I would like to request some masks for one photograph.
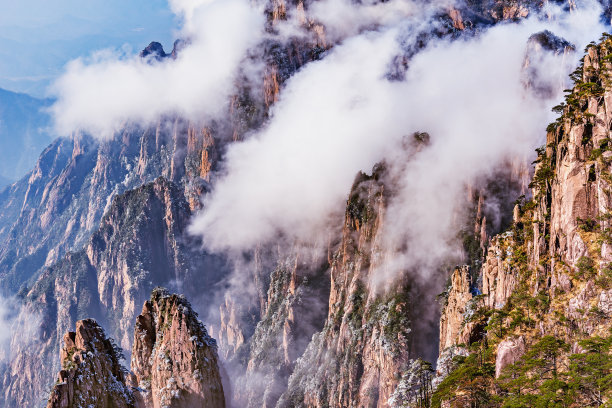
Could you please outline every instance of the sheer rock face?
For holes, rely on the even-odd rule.
[[[70,138],[57,140],[42,153],[34,170],[26,177],[0,193],[0,287],[16,292],[21,287],[29,306],[43,315],[42,339],[36,346],[16,352],[8,369],[2,368],[1,404],[31,405],[42,398],[52,373],[58,369],[57,362],[41,371],[35,363],[39,360],[54,362],[64,333],[77,319],[92,316],[108,322],[110,333],[127,349],[131,342],[131,326],[139,305],[154,286],[167,284],[175,278],[190,279],[187,275],[198,270],[199,277],[223,274],[223,267],[210,257],[190,250],[189,243],[182,235],[185,225],[177,225],[201,206],[200,198],[209,187],[210,175],[216,165],[221,144],[240,139],[244,133],[258,128],[266,118],[268,105],[274,101],[284,81],[303,64],[319,57],[320,48],[298,42],[286,45],[271,39],[264,44],[267,68],[265,92],[249,83],[240,86],[236,96],[232,98],[226,120],[204,126],[173,118],[161,118],[158,125],[146,128],[127,126],[108,140],[99,141],[77,134]],[[245,331],[240,317],[230,329],[235,331],[226,336],[240,344],[253,333],[252,327]],[[154,202],[142,204],[142,196],[152,189],[147,185],[162,176],[172,187],[155,187],[149,197]],[[211,281],[198,279],[196,294]],[[261,293],[265,296],[268,286],[262,285]],[[135,216],[144,210],[144,217]],[[103,219],[108,212],[114,214]]]
[[[144,304],[142,312],[137,318],[134,334],[134,345],[132,354],[131,367],[138,385],[142,399],[147,408],[171,407],[176,408],[224,408],[225,402],[219,367],[215,341],[211,338],[186,299],[178,295],[170,295],[166,290],[156,289],[153,293],[151,299]]]
[[[612,120],[612,93],[609,86],[609,74],[612,69],[608,59],[612,52],[612,41],[605,39],[601,44],[587,47],[582,68],[573,73],[577,83],[560,120],[548,130],[546,150],[540,159],[537,170],[549,172],[550,177],[534,186],[534,194],[539,200],[534,217],[540,222],[534,224],[534,235],[530,259],[539,279],[532,284],[531,288],[534,292],[548,289],[553,299],[558,299],[559,312],[565,314],[570,320],[571,325],[590,335],[606,335],[606,320],[588,310],[606,305],[600,300],[607,297],[605,284],[607,269],[612,261],[609,233],[611,226],[612,201],[611,176],[612,168],[609,124]],[[540,323],[541,332],[559,332],[551,318]]]
[[[27,309],[41,316],[40,340],[28,347],[14,349],[14,357],[2,378],[4,400],[25,407],[44,397],[50,379],[59,368],[56,357],[62,341],[62,335],[80,319],[91,316],[106,323],[109,334],[127,351],[132,347],[134,322],[140,307],[156,284],[166,284],[178,280],[195,282],[186,289],[187,294],[194,297],[205,296],[223,273],[223,266],[213,257],[205,253],[197,242],[186,236],[186,227],[190,214],[189,205],[178,186],[161,177],[154,182],[116,197],[103,220],[99,229],[91,238],[85,249],[68,255],[46,270],[26,294]],[[41,368],[37,361],[49,362]]]
[[[47,408],[74,408],[78,407],[103,408],[160,408],[164,407],[181,408],[224,408],[225,404],[220,372],[217,361],[216,342],[211,338],[186,299],[181,295],[171,295],[164,289],[155,289],[150,300],[144,303],[142,314],[138,316],[134,336],[134,348],[132,354],[132,373],[128,374],[118,361],[122,358],[121,350],[107,337],[101,327],[92,319],[81,320],[76,323],[76,331],[67,333],[60,353],[62,368],[48,401]]]
[[[239,379],[234,382],[233,405],[244,407],[274,407],[282,393],[286,390],[288,378],[293,370],[297,359],[301,356],[313,335],[322,328],[327,312],[326,304],[329,294],[326,275],[327,263],[315,255],[313,260],[302,254],[298,255],[294,253],[286,256],[283,261],[279,261],[269,277],[269,288],[262,307],[262,315],[247,343],[246,366]]]
[[[517,21],[523,19],[540,10],[546,5],[546,2],[536,2],[529,0],[518,0],[510,2],[502,0],[492,0],[488,1],[471,1],[463,3],[459,3],[458,9],[451,9],[450,15],[455,22],[461,21],[464,27],[469,28],[493,24],[497,22],[512,21]],[[576,6],[573,0],[561,0],[558,3],[568,8],[575,8]],[[608,9],[609,5],[606,0],[602,0],[599,2]]]
[[[31,173],[0,194],[0,288],[16,291],[25,282],[38,276],[48,267],[60,260],[67,252],[81,250],[95,231],[114,197],[163,176],[181,187],[192,208],[199,207],[199,197],[206,187],[208,174],[216,162],[216,148],[209,129],[194,126],[183,121],[167,121],[145,129],[128,127],[108,140],[98,141],[78,134],[70,138],[56,140],[43,152]]]
[[[237,353],[239,349],[245,342],[245,335],[241,323],[242,307],[238,304],[229,296],[227,296],[224,302],[220,307],[220,316],[219,339],[220,344],[224,346],[220,350],[224,358],[226,358]]]
[[[245,375],[238,383],[234,391],[234,404],[247,407],[273,407],[286,386],[286,379],[291,373],[293,364],[301,352],[293,343],[294,338],[292,332],[296,325],[295,307],[299,307],[300,294],[296,293],[296,288],[298,283],[297,268],[297,258],[293,257],[294,263],[288,262],[277,267],[270,276],[270,287],[262,309],[262,317],[255,327],[253,335],[249,340],[249,351]],[[302,310],[301,317],[301,323],[306,323],[308,316],[306,311]],[[304,288],[299,288],[302,293]]]
[[[442,313],[440,320],[440,352],[453,345],[462,344],[467,344],[469,341],[469,327],[464,326],[464,317],[468,304],[473,298],[470,288],[470,282],[469,271],[467,267],[463,267],[455,270],[452,275],[451,280],[451,287],[447,297],[447,301]]]
[[[287,45],[271,42],[265,44],[266,64],[261,95],[252,95],[242,89],[230,102],[229,125],[203,127],[169,119],[149,129],[126,128],[109,140],[98,143],[81,136],[56,141],[45,151],[31,175],[0,194],[0,286],[16,290],[23,282],[39,280],[32,287],[24,288],[30,307],[42,311],[44,319],[40,346],[19,352],[2,378],[3,403],[30,406],[45,388],[48,369],[39,370],[38,361],[52,361],[61,341],[61,334],[79,318],[92,315],[108,319],[110,331],[125,346],[129,345],[131,325],[139,303],[152,286],[166,283],[168,278],[187,275],[181,263],[192,257],[180,255],[184,249],[176,234],[181,228],[156,223],[159,214],[170,224],[186,217],[186,210],[199,209],[201,193],[206,190],[220,150],[219,140],[239,140],[244,132],[256,129],[267,116],[267,108],[276,101],[284,83],[297,69],[329,48],[323,27],[309,20],[307,14],[308,2],[277,0],[270,2],[270,18],[272,25],[294,11],[298,20],[314,34],[312,43],[291,42]],[[408,302],[402,296],[377,299],[367,285],[371,260],[380,254],[375,244],[378,225],[374,218],[365,221],[351,214],[343,231],[342,248],[333,258],[329,311],[324,330],[306,351],[305,363],[314,362],[320,370],[316,385],[303,392],[305,401],[312,406],[322,405],[341,406],[357,395],[361,403],[383,406],[396,380],[392,373],[403,364],[408,352],[397,352],[394,347],[407,347],[409,335],[390,331],[382,320],[370,326],[364,323],[372,318],[408,318]],[[224,308],[227,312],[218,337],[230,345],[228,355],[244,349],[254,331],[262,335],[257,339],[281,338],[279,350],[284,365],[291,368],[304,345],[295,346],[296,321],[291,285],[276,290],[268,278],[255,274],[258,306],[245,311],[229,296]],[[115,197],[133,189],[142,194],[141,185],[153,181],[161,175],[174,187],[167,189],[157,186],[149,197],[156,203],[137,208],[145,210],[156,208],[119,242],[120,232],[128,224],[115,218],[102,220],[106,212],[131,218],[113,206]],[[455,29],[469,28],[477,21],[491,22],[492,11],[475,17],[475,12],[462,10],[451,15]],[[519,1],[515,8],[496,12],[495,18],[514,18],[524,15],[524,1]],[[274,297],[292,299],[277,313],[269,307],[270,288]],[[262,354],[254,353],[247,363],[255,373],[262,366],[252,358]],[[148,255],[164,253],[163,268],[156,268],[157,258]],[[254,316],[248,328],[244,328],[243,313]],[[331,356],[342,363],[332,368],[327,357]],[[259,319],[267,317],[258,331],[254,327]],[[374,214],[384,215],[384,208],[375,206]],[[270,321],[275,330],[265,331],[265,325]],[[147,267],[141,269],[134,260],[142,260]],[[279,272],[274,278],[280,282],[286,277]],[[129,207],[129,199],[116,205]],[[354,360],[356,354],[363,354],[366,358]],[[99,241],[89,243],[93,233]],[[102,222],[103,233],[95,235]]]
[[[447,299],[440,318],[440,335],[439,346],[441,356],[447,348],[462,345],[468,345],[482,335],[481,330],[484,323],[472,316],[481,308],[499,309],[504,306],[512,294],[517,284],[519,272],[512,264],[513,237],[511,233],[505,233],[496,236],[492,239],[487,250],[485,259],[480,271],[481,296],[474,296],[474,292],[478,289],[472,285],[469,270],[466,266],[456,269],[451,276],[451,285],[447,294]]]
[[[254,333],[256,324],[266,313],[268,306],[267,302],[268,296],[267,292],[271,284],[270,279],[270,270],[274,266],[263,265],[262,258],[272,258],[271,253],[262,253],[261,249],[256,249],[253,254],[252,268],[249,268],[249,286],[244,286],[234,287],[225,293],[224,302],[219,306],[220,324],[217,337],[219,341],[219,352],[225,360],[232,360],[248,351],[250,338]]]
[[[523,160],[517,158],[501,164],[496,173],[484,182],[479,190],[468,189],[468,200],[473,206],[470,220],[474,221],[473,228],[469,233],[469,246],[463,248],[468,252],[463,261],[467,265],[455,268],[450,277],[450,284],[444,293],[444,304],[441,311],[439,330],[439,353],[440,359],[447,348],[470,344],[483,336],[486,323],[477,312],[482,307],[494,308],[498,309],[504,306],[517,284],[519,272],[512,264],[512,255],[514,240],[513,231],[502,233],[489,238],[489,234],[494,234],[510,225],[519,216],[517,206],[512,204],[519,196],[525,193],[529,183],[529,173]],[[489,206],[489,201],[499,205]],[[490,221],[497,218],[495,225]]]
[[[92,319],[77,321],[75,332],[68,332],[64,337],[64,345],[61,352],[62,369],[59,373],[57,382],[53,388],[46,408],[65,408],[80,407],[103,408],[137,408],[132,390],[125,382],[126,371],[120,364],[120,352],[111,340],[106,337],[102,328]]]
[[[510,246],[506,241],[511,240],[511,236],[507,235],[505,236],[498,236],[493,239],[488,249],[486,258],[481,270],[482,280],[482,293],[484,296],[484,303],[487,307],[494,308],[499,308],[503,307],[515,288],[518,279],[517,272],[511,268],[507,251]]]
[[[122,347],[130,348],[132,325],[140,304],[145,300],[152,288],[153,282],[165,283],[174,280],[192,281],[196,273],[201,273],[200,288],[204,289],[215,280],[208,279],[216,272],[208,263],[209,260],[196,241],[187,236],[186,229],[191,212],[187,202],[175,184],[161,178],[152,183],[118,197],[103,219],[100,228],[94,235],[85,250],[90,263],[97,272],[97,296],[104,308],[115,310],[115,319],[111,319],[112,334],[119,340]]]
[[[555,170],[555,178],[550,184],[550,239],[548,243],[552,253],[558,254],[567,263],[574,266],[580,257],[587,255],[589,243],[585,234],[581,234],[580,222],[606,215],[612,207],[612,197],[610,193],[610,183],[604,174],[610,170],[607,156],[600,160],[593,160],[593,152],[610,139],[608,125],[612,119],[612,93],[607,91],[601,97],[594,95],[587,97],[582,107],[585,114],[592,115],[592,120],[584,121],[578,120],[572,121],[566,120],[557,128],[548,134],[547,144],[556,148],[549,147],[546,152]],[[600,68],[600,56],[596,47],[590,47],[584,59],[582,78],[585,83],[597,83],[597,73]],[[604,244],[599,254],[603,261],[612,261],[612,253],[609,249],[609,244]],[[610,220],[602,220],[601,228],[608,228]]]
[[[377,293],[374,275],[375,271],[385,254],[379,243],[384,216],[386,199],[383,182],[384,166],[376,166],[371,177],[361,173],[356,179],[349,197],[340,245],[330,258],[331,274],[328,315],[322,331],[316,334],[297,363],[289,381],[288,388],[277,403],[277,407],[386,407],[403,371],[407,369],[413,348],[412,337],[412,289],[399,283],[395,289],[386,293]]]
[[[63,344],[63,335],[74,327],[78,319],[90,316],[100,320],[99,303],[95,297],[91,296],[96,286],[95,273],[90,266],[84,253],[70,254],[44,273],[27,296],[31,301],[23,307],[29,315],[39,317],[39,325],[36,341],[21,345],[21,328],[15,331],[15,338],[11,340],[15,347],[11,347],[12,358],[2,374],[0,389],[0,405],[9,406],[33,406],[48,397],[48,390],[53,384],[53,379],[60,368],[60,362],[57,357]],[[89,313],[83,316],[78,313],[84,309],[89,309]],[[46,363],[41,365],[41,361]]]
[[[531,184],[533,200],[522,203],[515,211],[513,224],[510,230],[493,238],[481,271],[483,312],[496,316],[503,322],[504,329],[489,338],[496,342],[495,374],[498,378],[505,368],[514,363],[544,336],[552,336],[573,347],[560,351],[562,359],[567,359],[570,353],[581,353],[578,341],[597,336],[610,336],[610,269],[612,261],[610,230],[612,226],[612,149],[610,127],[612,120],[612,92],[610,84],[612,39],[604,34],[600,44],[589,44],[581,67],[572,74],[574,85],[565,102],[557,108],[562,115],[548,127],[546,145],[539,150],[535,173]],[[528,321],[513,328],[509,323],[513,313],[524,313]],[[575,403],[583,398],[577,395]]]
[[[400,406],[409,401],[399,401],[396,391],[401,388],[401,379],[409,370],[411,361],[427,349],[423,342],[431,344],[438,334],[425,324],[427,311],[431,313],[432,303],[423,302],[426,293],[416,275],[404,270],[404,280],[399,279],[390,284],[387,291],[380,289],[380,268],[386,258],[393,255],[392,248],[386,247],[382,241],[386,218],[386,202],[393,193],[389,192],[384,182],[392,179],[381,166],[376,166],[371,176],[360,174],[356,179],[347,202],[342,238],[337,248],[330,252],[330,289],[327,321],[321,332],[316,334],[296,364],[289,381],[287,390],[278,401],[276,407],[377,407]],[[440,337],[448,342],[441,347],[463,343],[467,344],[482,333],[482,321],[464,322],[466,310],[476,311],[481,303],[474,301],[468,267],[455,271],[447,308],[444,313]],[[477,220],[473,234],[476,252],[481,253],[488,238],[483,195],[473,202]],[[447,374],[452,368],[452,355],[467,355],[467,349],[452,347],[446,353],[446,364],[439,377]],[[522,183],[505,174],[497,180],[508,178],[517,197]]]

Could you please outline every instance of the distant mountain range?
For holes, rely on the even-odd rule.
[[[49,99],[37,99],[28,95],[0,89],[0,188],[24,175],[33,167],[41,151],[52,141],[53,137],[50,128],[50,116],[44,111],[53,101]]]

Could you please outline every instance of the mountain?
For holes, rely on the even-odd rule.
[[[80,320],[76,322],[76,331],[65,333],[61,355],[62,367],[47,403],[47,408],[66,408],[85,404],[89,407],[146,408],[169,406],[180,408],[203,406],[215,408],[225,406],[223,390],[214,339],[210,338],[188,301],[183,297],[171,294],[165,289],[157,288],[152,292],[151,299],[144,304],[142,313],[138,316],[134,337],[134,348],[132,362],[133,374],[120,364],[124,353],[93,319]]]
[[[51,128],[50,117],[44,110],[50,106],[53,101],[37,99],[25,94],[11,92],[0,88],[0,186],[5,185],[22,177],[31,169],[40,153],[53,139]],[[9,181],[4,183],[2,179]]]
[[[26,405],[44,397],[52,373],[59,369],[56,358],[64,333],[78,320],[92,317],[105,326],[121,347],[129,351],[132,347],[133,332],[139,305],[147,299],[152,289],[159,284],[176,285],[178,280],[194,283],[183,289],[196,300],[211,298],[215,287],[223,276],[224,265],[218,258],[200,250],[200,245],[184,232],[191,212],[182,192],[176,185],[160,177],[153,182],[116,197],[100,223],[100,227],[90,238],[82,250],[68,253],[57,262],[46,268],[30,287],[21,290],[26,309],[32,314],[41,318],[39,337],[35,345],[18,343],[12,350],[13,358],[3,377],[5,400]],[[49,361],[43,370],[37,367],[37,361]]]
[[[41,318],[39,337],[35,345],[23,344],[16,339],[11,349],[12,358],[2,375],[2,404],[32,405],[45,398],[51,379],[60,366],[56,358],[61,347],[62,335],[79,320],[93,317],[103,325],[125,350],[132,350],[133,326],[138,312],[136,306],[145,301],[153,287],[164,285],[185,292],[195,303],[207,305],[215,293],[226,284],[228,268],[224,260],[203,250],[199,241],[187,233],[187,226],[192,214],[200,208],[200,196],[210,188],[211,174],[216,168],[223,141],[240,139],[245,132],[256,127],[265,119],[268,101],[273,100],[279,88],[269,85],[259,94],[245,88],[235,97],[225,123],[199,127],[179,119],[164,121],[151,128],[129,126],[109,140],[100,142],[81,134],[55,141],[43,151],[33,171],[0,194],[0,288],[21,297],[26,311]],[[283,68],[264,73],[269,76],[289,75],[317,55],[309,43],[297,47],[268,41],[265,48],[276,52],[272,64],[282,64]],[[51,362],[41,370],[36,362],[41,360]],[[278,84],[279,80],[267,80],[263,83]],[[288,58],[298,53],[300,59]]]
[[[268,34],[259,51],[264,57],[256,84],[239,81],[223,118],[202,125],[172,115],[151,126],[127,125],[109,139],[99,140],[80,133],[55,141],[44,150],[30,173],[0,192],[0,288],[19,304],[6,362],[0,361],[0,406],[39,406],[42,401],[50,407],[102,406],[321,407],[435,407],[604,406],[610,402],[610,261],[610,164],[610,84],[612,41],[608,35],[589,46],[564,103],[554,109],[561,117],[548,127],[546,144],[540,148],[533,172],[526,157],[513,157],[491,164],[491,171],[461,186],[460,209],[449,215],[454,232],[444,244],[458,248],[426,274],[413,264],[402,265],[394,278],[380,279],[388,263],[409,244],[387,241],[387,231],[411,227],[395,219],[392,204],[403,191],[397,168],[384,158],[368,172],[358,172],[321,244],[304,243],[279,234],[276,241],[233,253],[214,253],[204,248],[201,237],[188,233],[194,215],[207,209],[201,197],[215,190],[230,145],[247,139],[271,119],[288,79],[308,65],[328,57],[334,34],[308,17],[310,2],[274,0],[266,4]],[[470,1],[434,16],[435,29],[416,33],[414,42],[400,49],[388,83],[401,82],[412,58],[431,41],[473,38],[501,21],[504,28],[536,11],[540,2]],[[521,91],[549,95],[551,80],[543,80],[533,62],[544,55],[570,56],[577,48],[551,32],[543,31],[526,35]],[[405,166],[426,155],[438,141],[425,130],[405,135],[393,158]],[[276,26],[295,15],[303,32],[289,42],[275,36]],[[140,54],[159,65],[171,60],[155,41]],[[441,248],[423,248],[424,257],[434,257]],[[128,355],[130,369],[122,367],[120,348]],[[333,156],[344,161],[346,153],[338,150]]]
[[[77,321],[75,332],[68,332],[64,337],[64,345],[61,352],[62,368],[58,375],[58,380],[52,389],[47,408],[71,407],[80,404],[88,404],[88,406],[113,407],[135,407],[135,398],[132,390],[125,384],[126,370],[120,365],[121,352],[111,340],[107,338],[102,328],[92,319]]]
[[[491,240],[483,266],[474,280],[463,269],[455,271],[442,314],[440,351],[442,359],[449,359],[449,353],[455,355],[445,372],[439,372],[442,379],[432,397],[432,406],[460,407],[476,403],[482,406],[602,406],[612,398],[612,385],[609,374],[612,367],[610,314],[612,310],[612,282],[609,232],[610,196],[609,182],[610,162],[608,121],[610,117],[608,78],[611,71],[608,61],[612,52],[612,38],[606,34],[598,43],[589,45],[581,65],[572,75],[574,84],[557,110],[561,113],[557,121],[549,125],[546,143],[540,150],[532,183],[533,198],[516,204],[512,228]],[[481,294],[473,296],[471,288],[479,283]]]
[[[221,374],[218,363],[217,348],[216,342],[210,336],[187,300],[183,297],[171,294],[165,290],[155,289],[151,295],[151,299],[144,304],[142,312],[138,317],[134,334],[134,347],[132,353],[131,367],[145,407],[171,406],[179,408],[202,406],[217,408],[225,408],[225,400]]]

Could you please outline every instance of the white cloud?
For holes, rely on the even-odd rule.
[[[387,211],[387,218],[394,221],[386,224],[387,249],[401,246],[407,249],[390,258],[390,264],[383,265],[377,277],[382,280],[408,268],[417,267],[423,275],[428,276],[445,260],[460,250],[452,240],[457,232],[457,216],[466,206],[466,186],[503,169],[511,161],[523,160],[529,163],[535,148],[544,143],[546,125],[556,117],[550,110],[562,97],[562,90],[568,87],[568,74],[574,69],[587,43],[598,38],[605,27],[599,24],[600,6],[589,2],[586,6],[571,14],[565,14],[555,7],[548,10],[554,18],[544,21],[534,17],[520,24],[501,25],[491,29],[479,37],[468,41],[440,42],[414,57],[410,64],[404,94],[410,97],[404,104],[411,130],[427,130],[432,135],[432,145],[417,155],[408,163],[401,163],[400,189]],[[576,45],[577,53],[555,55],[551,53],[531,61],[540,73],[546,73],[545,84],[552,87],[554,92],[545,98],[524,88],[523,66],[527,41],[531,34],[549,29]]]
[[[312,3],[308,13],[314,20],[323,24],[326,28],[326,35],[331,40],[336,41],[343,38],[356,35],[366,28],[387,27],[397,24],[407,18],[419,18],[430,23],[430,17],[436,12],[450,8],[456,2],[452,0],[444,0],[426,4],[413,0],[391,0],[383,2],[376,0],[365,0],[359,3],[348,0],[323,0]]]
[[[226,176],[217,183],[214,193],[205,203],[206,210],[196,220],[193,228],[204,233],[212,247],[250,247],[262,239],[273,238],[277,231],[292,236],[310,236],[318,230],[327,215],[342,207],[337,204],[343,200],[358,169],[368,168],[383,155],[389,146],[380,140],[401,137],[403,129],[390,123],[396,112],[391,97],[395,85],[385,80],[384,75],[389,60],[399,49],[394,40],[395,32],[390,32],[355,38],[335,50],[323,60],[310,64],[287,83],[280,100],[273,109],[271,122],[264,131],[242,143],[231,146],[226,157]]]
[[[40,318],[38,315],[31,313],[15,298],[7,298],[0,296],[0,364],[9,362],[11,358],[15,356],[16,352],[22,348],[30,344],[37,339],[38,329],[40,326]]]
[[[68,64],[65,74],[57,80],[52,89],[58,100],[52,108],[57,129],[60,134],[68,134],[77,130],[89,132],[96,136],[108,137],[129,121],[144,124],[153,123],[162,116],[175,114],[184,118],[201,121],[212,118],[223,112],[234,85],[235,74],[248,49],[258,43],[263,34],[264,17],[260,11],[250,5],[248,0],[207,0],[193,1],[175,0],[170,3],[174,12],[183,18],[183,27],[178,37],[189,40],[189,45],[182,49],[176,60],[167,59],[160,63],[150,63],[126,51],[100,51],[88,59],[78,59]]]
[[[342,209],[355,174],[360,170],[368,171],[381,158],[392,158],[403,137],[415,131],[429,131],[432,136],[432,145],[404,167],[400,194],[388,210],[398,232],[388,231],[390,236],[409,241],[412,249],[399,262],[402,268],[439,257],[430,256],[432,251],[439,251],[441,256],[454,249],[447,246],[455,204],[463,196],[466,183],[491,171],[507,157],[528,157],[543,140],[546,125],[551,118],[550,107],[557,103],[556,98],[542,101],[523,89],[521,74],[527,38],[545,27],[575,43],[579,50],[604,29],[598,24],[600,7],[590,3],[583,10],[568,15],[551,8],[552,18],[544,21],[535,17],[523,23],[498,25],[477,37],[454,41],[439,40],[411,60],[406,81],[391,82],[384,78],[390,62],[399,49],[397,38],[410,37],[411,27],[400,24],[386,29],[355,36],[334,49],[322,60],[308,65],[289,80],[272,112],[270,123],[259,133],[245,141],[231,146],[227,153],[224,172],[205,201],[205,209],[193,222],[192,231],[203,235],[209,248],[242,250],[282,237],[290,241],[310,242],[328,229],[330,217]],[[541,59],[552,64],[547,68],[562,67],[561,57]]]

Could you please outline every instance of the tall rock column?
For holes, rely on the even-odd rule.
[[[448,294],[448,298],[440,319],[440,353],[448,347],[462,343],[466,345],[469,341],[470,329],[469,325],[464,325],[464,315],[468,306],[468,303],[472,300],[473,296],[470,290],[470,280],[468,267],[464,266],[455,270],[452,276],[452,285]]]
[[[135,328],[131,367],[141,392],[141,396],[146,407],[159,408],[165,407],[180,408],[225,408],[225,402],[221,377],[219,372],[216,341],[208,335],[205,327],[198,319],[190,304],[183,296],[171,294],[164,289],[158,288],[153,291],[151,299],[144,304],[142,312],[137,318]]]

